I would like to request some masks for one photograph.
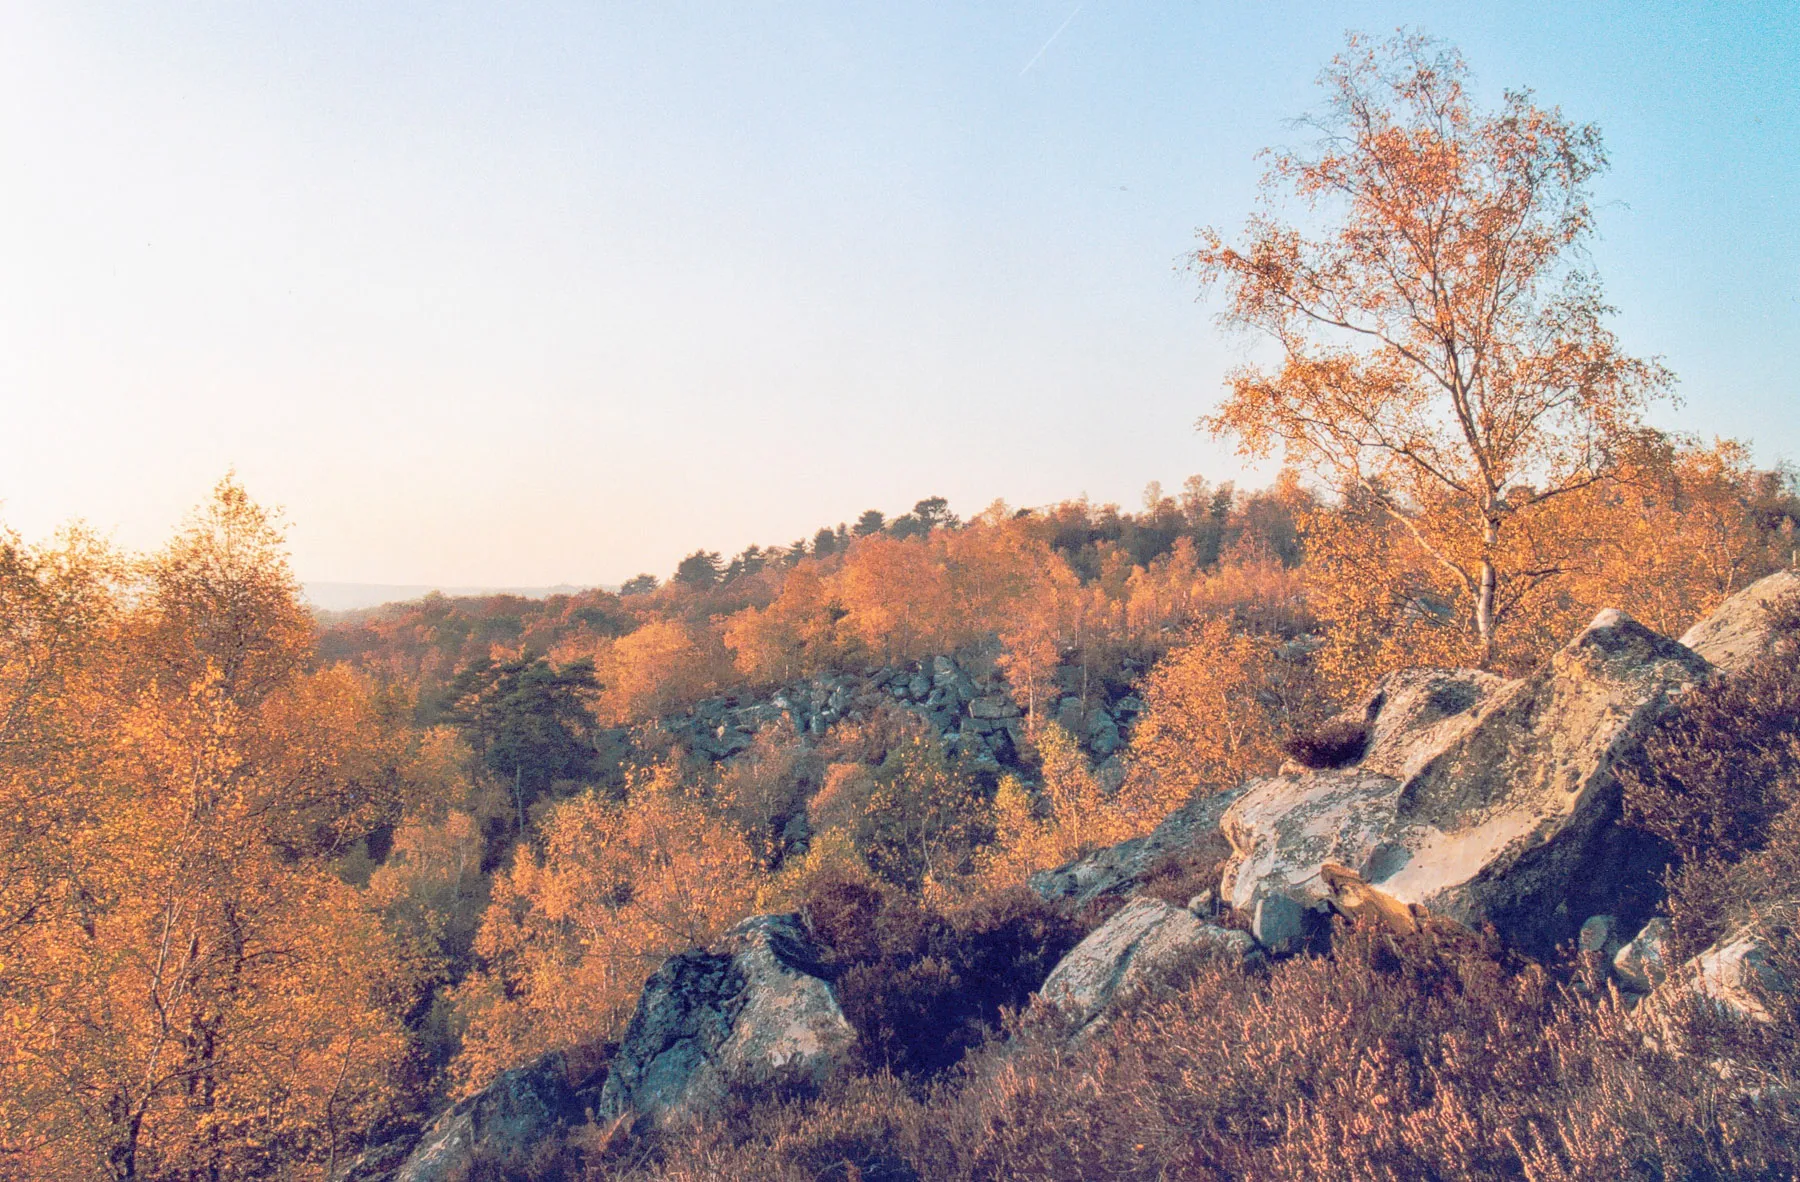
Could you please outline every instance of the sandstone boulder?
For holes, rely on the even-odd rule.
[[[627,1115],[654,1126],[709,1115],[732,1088],[790,1084],[817,1085],[845,1059],[855,1037],[820,966],[821,955],[795,915],[754,916],[736,926],[711,948],[672,956],[647,982],[602,1090],[598,1112],[603,1121]]]
[[[593,1100],[570,1084],[565,1056],[555,1052],[530,1066],[502,1073],[490,1086],[438,1116],[396,1166],[391,1160],[395,1146],[372,1150],[337,1176],[340,1182],[456,1182],[469,1177],[478,1160],[500,1165],[523,1165],[537,1144],[586,1119],[585,1101]]]
[[[1421,668],[1396,671],[1382,678],[1359,705],[1347,714],[1348,719],[1360,718],[1368,732],[1368,743],[1357,765],[1360,770],[1404,780],[1417,773],[1425,762],[1471,728],[1481,716],[1481,707],[1508,683],[1498,676],[1478,670]]]
[[[1637,935],[1619,949],[1613,959],[1613,971],[1620,984],[1633,992],[1646,994],[1662,984],[1668,974],[1666,950],[1670,924],[1666,918],[1656,917],[1647,922]]]
[[[1332,895],[1321,868],[1334,862],[1388,898],[1475,926],[1491,922],[1512,941],[1541,951],[1571,936],[1579,917],[1612,908],[1630,881],[1654,872],[1637,862],[1643,855],[1614,824],[1620,807],[1614,765],[1635,749],[1645,729],[1680,693],[1709,676],[1710,668],[1698,655],[1609,609],[1532,675],[1509,683],[1468,671],[1417,670],[1391,677],[1379,685],[1362,712],[1371,740],[1356,766],[1314,771],[1294,769],[1249,784],[1220,820],[1233,849],[1220,889],[1230,904],[1247,912],[1270,893],[1321,903]]]
[[[994,721],[1016,718],[1021,714],[1019,707],[1009,698],[1001,694],[992,694],[976,697],[968,702],[968,715],[974,719]]]
[[[1150,897],[1139,897],[1128,903],[1066,955],[1046,979],[1039,992],[1040,1000],[1061,1010],[1078,1032],[1104,1019],[1115,1004],[1177,966],[1187,957],[1212,953],[1241,962],[1255,955],[1255,941],[1246,933],[1205,924],[1189,911]]]
[[[1028,879],[1029,888],[1048,901],[1066,900],[1080,906],[1098,898],[1127,895],[1142,885],[1147,870],[1167,854],[1194,849],[1217,833],[1221,816],[1241,794],[1241,789],[1215,793],[1203,787],[1181,808],[1170,814],[1149,834],[1102,849],[1059,867],[1034,873]]]
[[[1767,618],[1769,606],[1788,596],[1800,594],[1800,573],[1784,570],[1763,578],[1729,598],[1705,619],[1693,626],[1681,638],[1681,643],[1727,674],[1735,672],[1767,650],[1772,638]]]

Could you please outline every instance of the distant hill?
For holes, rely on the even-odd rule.
[[[416,600],[435,591],[448,596],[475,596],[505,594],[533,598],[544,598],[559,594],[572,594],[587,588],[566,584],[544,587],[479,587],[436,585],[405,585],[344,582],[307,582],[303,584],[303,596],[314,609],[327,612],[347,612],[373,607],[388,603]]]

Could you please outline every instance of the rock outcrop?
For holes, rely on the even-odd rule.
[[[940,736],[947,748],[965,752],[977,767],[993,772],[1014,761],[1024,746],[1024,726],[1020,710],[997,675],[989,673],[980,685],[954,656],[940,655],[914,664],[887,666],[868,671],[820,674],[757,696],[735,695],[706,698],[685,712],[662,718],[660,727],[697,755],[713,761],[726,760],[748,749],[765,728],[817,739],[839,721],[867,719],[880,705],[896,706],[921,716]],[[1123,747],[1126,729],[1143,708],[1141,701],[1128,695],[1108,704],[1079,695],[1065,695],[1047,711],[1101,760]],[[1056,680],[1077,670],[1061,667]]]
[[[522,1166],[539,1142],[557,1136],[562,1130],[582,1122],[594,1097],[570,1084],[566,1056],[555,1052],[527,1067],[504,1072],[489,1086],[438,1116],[407,1151],[403,1144],[372,1149],[336,1176],[338,1182],[458,1182],[469,1177],[478,1161],[501,1166]]]
[[[601,1093],[598,1114],[603,1121],[624,1116],[656,1126],[709,1115],[731,1089],[775,1085],[817,1085],[844,1060],[855,1037],[820,966],[822,955],[794,915],[755,916],[737,925],[711,948],[673,956],[647,981]]]
[[[1636,936],[1619,948],[1613,959],[1613,975],[1624,988],[1636,993],[1647,994],[1662,984],[1668,975],[1666,952],[1670,926],[1667,918],[1657,917],[1647,922]]]
[[[1038,994],[1042,1002],[1059,1009],[1077,1034],[1103,1020],[1116,1003],[1192,956],[1213,953],[1241,962],[1256,954],[1256,943],[1249,934],[1204,923],[1189,911],[1147,896],[1133,899],[1070,951],[1047,977]]]
[[[1234,851],[1220,888],[1228,903],[1249,913],[1266,894],[1283,894],[1304,903],[1324,903],[1332,893],[1321,870],[1328,861],[1347,869],[1384,896],[1474,926],[1492,922],[1511,941],[1541,950],[1572,935],[1581,916],[1612,909],[1614,888],[1649,871],[1616,825],[1619,792],[1613,769],[1675,698],[1712,672],[1698,655],[1609,609],[1533,675],[1508,683],[1471,671],[1411,671],[1385,679],[1362,709],[1371,738],[1362,759],[1352,767],[1311,771],[1293,768],[1251,783],[1220,820]]]
[[[1036,872],[1027,879],[1030,889],[1048,901],[1063,900],[1079,905],[1101,898],[1129,895],[1143,884],[1147,871],[1166,855],[1196,848],[1217,833],[1220,817],[1239,797],[1241,789],[1215,793],[1204,789],[1195,793],[1185,805],[1164,819],[1150,834],[1101,849],[1055,869]]]
[[[1726,674],[1734,673],[1768,650],[1772,637],[1768,616],[1769,608],[1783,598],[1800,594],[1800,573],[1784,570],[1765,577],[1727,599],[1712,613],[1685,633],[1679,641]]]

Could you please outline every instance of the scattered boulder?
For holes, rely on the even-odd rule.
[[[795,915],[765,915],[742,921],[711,948],[673,956],[647,981],[601,1094],[598,1114],[602,1120],[629,1115],[653,1126],[709,1116],[731,1088],[773,1085],[816,1086],[844,1061],[855,1038],[821,966],[822,955]]]
[[[1089,746],[1098,756],[1107,757],[1118,751],[1124,744],[1124,740],[1116,721],[1105,709],[1095,708],[1087,726],[1087,738]]]
[[[455,1105],[432,1122],[397,1166],[388,1163],[392,1146],[369,1152],[337,1176],[339,1182],[450,1182],[467,1178],[478,1160],[505,1165],[522,1165],[539,1142],[583,1121],[592,1098],[570,1084],[566,1057],[558,1051],[529,1066],[504,1072],[488,1087]]]
[[[1683,975],[1696,995],[1714,1004],[1720,1011],[1739,1019],[1767,1022],[1771,1017],[1761,995],[1767,992],[1787,993],[1792,988],[1772,963],[1769,946],[1759,935],[1743,932],[1716,944],[1692,959]]]
[[[1217,793],[1202,785],[1182,807],[1164,819],[1150,834],[1101,849],[1060,867],[1033,873],[1028,880],[1029,888],[1047,901],[1066,900],[1079,906],[1098,898],[1128,895],[1142,885],[1147,871],[1162,857],[1177,851],[1195,848],[1217,832],[1221,816],[1241,796],[1241,788]]]
[[[1189,911],[1150,897],[1138,897],[1128,903],[1066,955],[1047,977],[1038,994],[1043,1002],[1058,1008],[1080,1033],[1104,1018],[1117,1002],[1182,963],[1185,958],[1210,951],[1241,963],[1255,956],[1256,943],[1248,934],[1203,923]]]
[[[1613,960],[1614,975],[1623,986],[1637,993],[1647,994],[1662,984],[1668,977],[1666,951],[1670,922],[1661,916],[1650,919],[1634,938],[1620,947]]]
[[[1597,915],[1589,918],[1580,927],[1577,937],[1577,949],[1580,954],[1612,960],[1621,947],[1617,932],[1617,922],[1611,915]]]
[[[991,694],[974,698],[967,706],[970,717],[980,720],[1002,720],[1016,718],[1020,713],[1019,707],[1007,696],[1000,694]]]
[[[1780,599],[1800,593],[1800,572],[1783,570],[1759,580],[1727,599],[1705,619],[1696,624],[1683,635],[1680,642],[1726,674],[1735,673],[1767,650],[1773,637],[1768,622],[1768,609]]]
[[[1291,954],[1303,948],[1317,926],[1317,913],[1285,893],[1271,892],[1256,899],[1252,912],[1252,933],[1257,943],[1273,955]]]
[[[1625,889],[1645,870],[1633,861],[1638,852],[1614,839],[1620,794],[1612,769],[1678,695],[1711,674],[1698,655],[1609,609],[1532,675],[1507,683],[1473,671],[1417,670],[1383,679],[1362,710],[1370,742],[1356,766],[1314,771],[1293,768],[1250,783],[1220,821],[1234,852],[1220,887],[1233,906],[1247,910],[1264,896],[1282,894],[1320,903],[1332,897],[1321,868],[1330,861],[1403,905],[1416,905],[1474,927],[1489,922],[1514,943],[1542,951],[1571,936],[1569,915],[1611,909],[1609,894]]]

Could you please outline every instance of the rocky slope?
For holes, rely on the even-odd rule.
[[[949,751],[965,753],[978,769],[994,771],[1015,763],[1024,743],[1023,714],[998,676],[969,672],[955,656],[941,655],[914,664],[886,666],[865,672],[836,673],[798,680],[761,697],[725,696],[702,700],[689,712],[664,719],[661,727],[698,754],[717,762],[748,749],[762,729],[774,727],[803,736],[820,737],[836,722],[866,718],[881,705],[897,706],[920,715],[939,735]],[[1046,711],[1102,761],[1124,746],[1124,734],[1144,706],[1130,694],[1108,698],[1101,686],[1082,696],[1078,670],[1064,668],[1056,679],[1065,686]]]
[[[1111,898],[1127,900],[1048,975],[1038,997],[1078,1038],[1102,1037],[1109,1012],[1191,957],[1223,957],[1235,963],[1300,951],[1332,911],[1402,929],[1426,919],[1492,927],[1507,943],[1534,953],[1568,941],[1609,969],[1622,990],[1666,999],[1680,989],[1714,999],[1723,1012],[1755,1020],[1757,988],[1783,987],[1754,931],[1738,931],[1682,966],[1666,963],[1666,923],[1652,916],[1658,854],[1622,824],[1618,766],[1638,753],[1645,730],[1694,686],[1738,670],[1771,643],[1763,607],[1800,588],[1800,579],[1784,572],[1745,590],[1677,642],[1651,632],[1617,611],[1604,612],[1539,670],[1511,682],[1471,670],[1413,670],[1391,675],[1339,720],[1338,766],[1288,766],[1232,791],[1194,800],[1150,833],[1031,878],[1041,897],[1079,904]],[[838,1067],[855,1036],[836,1001],[823,956],[796,915],[747,919],[715,947],[675,956],[651,978],[603,1085],[558,1083],[554,1063],[506,1074],[485,1092],[443,1115],[398,1167],[366,1163],[345,1177],[417,1180],[450,1176],[446,1162],[468,1159],[485,1142],[496,1155],[568,1120],[572,1107],[587,1102],[600,1120],[648,1127],[707,1116],[733,1088],[818,1083]],[[943,660],[932,671],[863,684],[855,691],[822,683],[784,707],[802,729],[875,691],[953,716],[958,736],[980,736],[991,752],[1011,715],[966,684],[954,662]],[[1222,842],[1224,859],[1216,896],[1205,891],[1185,909],[1136,893],[1160,859]]]

